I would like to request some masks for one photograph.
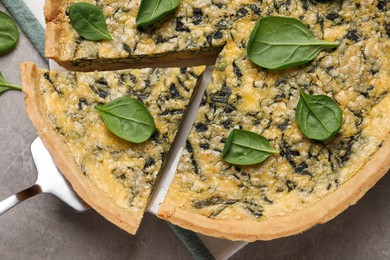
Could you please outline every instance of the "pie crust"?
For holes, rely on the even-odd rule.
[[[376,182],[386,174],[390,167],[390,138],[387,139],[382,146],[358,173],[335,191],[329,194],[324,198],[311,206],[282,217],[275,217],[261,221],[232,221],[211,219],[182,209],[175,201],[165,200],[158,212],[158,216],[182,227],[207,235],[233,240],[255,241],[256,240],[270,240],[300,233],[318,224],[324,223],[332,219],[345,210],[350,206],[355,204],[366,192],[374,186]]]

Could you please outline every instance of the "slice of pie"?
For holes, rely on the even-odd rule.
[[[272,6],[263,1],[262,14],[291,16],[301,20],[307,25],[316,37],[329,41],[337,41],[341,44],[335,49],[321,52],[310,64],[287,70],[271,71],[259,68],[247,58],[246,44],[255,22],[250,21],[239,23],[232,33],[232,38],[218,57],[211,82],[207,88],[168,194],[159,211],[159,216],[183,227],[208,235],[235,240],[267,240],[299,233],[317,224],[328,221],[353,204],[387,172],[390,166],[390,43],[388,25],[388,12],[373,2],[367,1],[320,2],[300,1],[274,1]],[[342,109],[343,121],[341,130],[334,138],[326,142],[317,142],[304,137],[295,120],[295,111],[299,96],[299,88],[314,94],[325,94],[337,101]],[[229,133],[238,128],[261,134],[270,141],[271,146],[281,151],[280,155],[273,155],[264,162],[253,166],[236,166],[222,161],[222,151]]]
[[[216,1],[202,0],[198,1],[188,0],[182,0],[178,8],[175,12],[156,24],[137,28],[135,24],[137,14],[141,0],[121,1],[101,0],[97,2],[92,0],[84,1],[98,6],[102,11],[105,17],[109,33],[113,39],[108,41],[89,41],[84,39],[75,31],[70,23],[69,14],[69,6],[73,3],[82,2],[78,0],[46,0],[45,4],[46,30],[46,56],[68,69],[76,70],[111,69],[126,68],[131,64],[135,66],[150,64],[156,65],[156,61],[170,61],[178,59],[200,59],[211,56],[215,57],[230,36],[229,30],[236,21],[246,17],[253,17],[258,16],[260,10],[256,1],[230,1],[220,0]]]
[[[23,90],[25,94],[26,110],[44,143],[50,152],[56,164],[82,199],[107,219],[133,235],[138,228],[157,178],[190,100],[194,89],[202,75],[205,67],[157,69],[139,69],[104,72],[62,72],[39,69],[33,63],[22,63],[21,68]],[[135,97],[143,103],[153,115],[157,129],[149,140],[141,144],[134,144],[123,140],[115,136],[106,128],[100,115],[94,107],[97,104],[107,103],[121,96]]]

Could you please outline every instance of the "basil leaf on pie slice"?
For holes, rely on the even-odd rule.
[[[266,138],[258,134],[248,131],[238,129],[234,129],[230,134],[225,144],[223,152],[223,157],[224,161],[232,164],[241,165],[252,165],[260,163],[267,159],[270,155],[275,154],[279,154],[279,151],[274,149]]]
[[[139,10],[137,15],[136,22],[137,26],[143,26],[152,24],[162,19],[171,13],[177,8],[180,3],[180,0],[141,0]]]
[[[300,98],[296,110],[295,117],[296,115],[296,120],[303,134],[308,138],[320,141],[325,141],[337,134],[342,125],[342,111],[338,104],[331,98],[325,95],[311,95],[300,89]]]
[[[106,23],[106,19],[103,13],[97,6],[87,3],[80,2],[72,4],[69,9],[69,15],[70,21],[74,29],[84,38],[88,40],[96,41],[103,40],[110,40],[112,39],[108,31]]]
[[[284,69],[304,64],[309,62],[315,58],[321,50],[328,48],[335,48],[340,44],[333,42],[328,42],[315,38],[306,26],[299,20],[294,18],[278,16],[269,16],[258,21],[249,38],[247,53],[251,61],[261,67],[275,70]]]
[[[142,143],[149,139],[155,130],[155,123],[151,114],[144,105],[143,103],[136,99],[128,97],[120,97],[107,104],[94,106],[101,115],[107,128],[116,135],[121,138],[134,143]]]

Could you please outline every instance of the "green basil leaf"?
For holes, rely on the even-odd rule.
[[[139,10],[137,14],[136,23],[137,26],[143,26],[152,24],[159,20],[160,20],[176,9],[180,3],[180,0],[141,0]]]
[[[237,165],[252,165],[257,164],[262,162],[266,159],[272,154],[279,154],[279,151],[272,148],[267,139],[260,135],[252,132],[238,129],[234,129],[228,137],[223,150],[223,160],[229,163]]]
[[[338,104],[331,98],[325,95],[310,95],[301,90],[295,116],[298,124],[301,130],[305,136],[311,139],[322,141],[328,140],[336,134],[340,130],[342,123],[342,111]]]
[[[6,91],[11,90],[17,90],[22,91],[22,88],[18,86],[12,84],[6,81],[1,72],[0,73],[0,94],[1,94]]]
[[[6,54],[10,51],[15,48],[19,38],[19,32],[16,24],[14,20],[9,16],[3,12],[0,11],[0,55]]]
[[[101,105],[96,105],[95,107],[101,115],[107,128],[113,133],[123,139],[135,143],[142,143],[149,139],[155,131],[155,123],[151,113],[147,109],[142,102],[136,99],[127,97],[120,97],[107,104]]]
[[[74,29],[84,38],[88,40],[96,41],[103,40],[110,40],[112,39],[107,29],[106,20],[101,10],[97,6],[87,3],[81,2],[72,4],[69,9],[69,15],[70,21]]]
[[[269,69],[283,69],[292,67],[307,63],[314,59],[319,52],[326,48],[333,48],[338,46],[338,43],[324,41],[316,39],[302,22],[294,18],[274,16],[271,16],[260,19],[257,23],[250,36],[248,44],[247,52],[250,60],[261,67]]]

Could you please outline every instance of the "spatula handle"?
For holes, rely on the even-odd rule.
[[[0,202],[0,215],[1,215],[18,204],[27,199],[42,192],[41,187],[37,184],[36,184],[31,187],[19,192],[15,195],[11,196],[4,200]]]

